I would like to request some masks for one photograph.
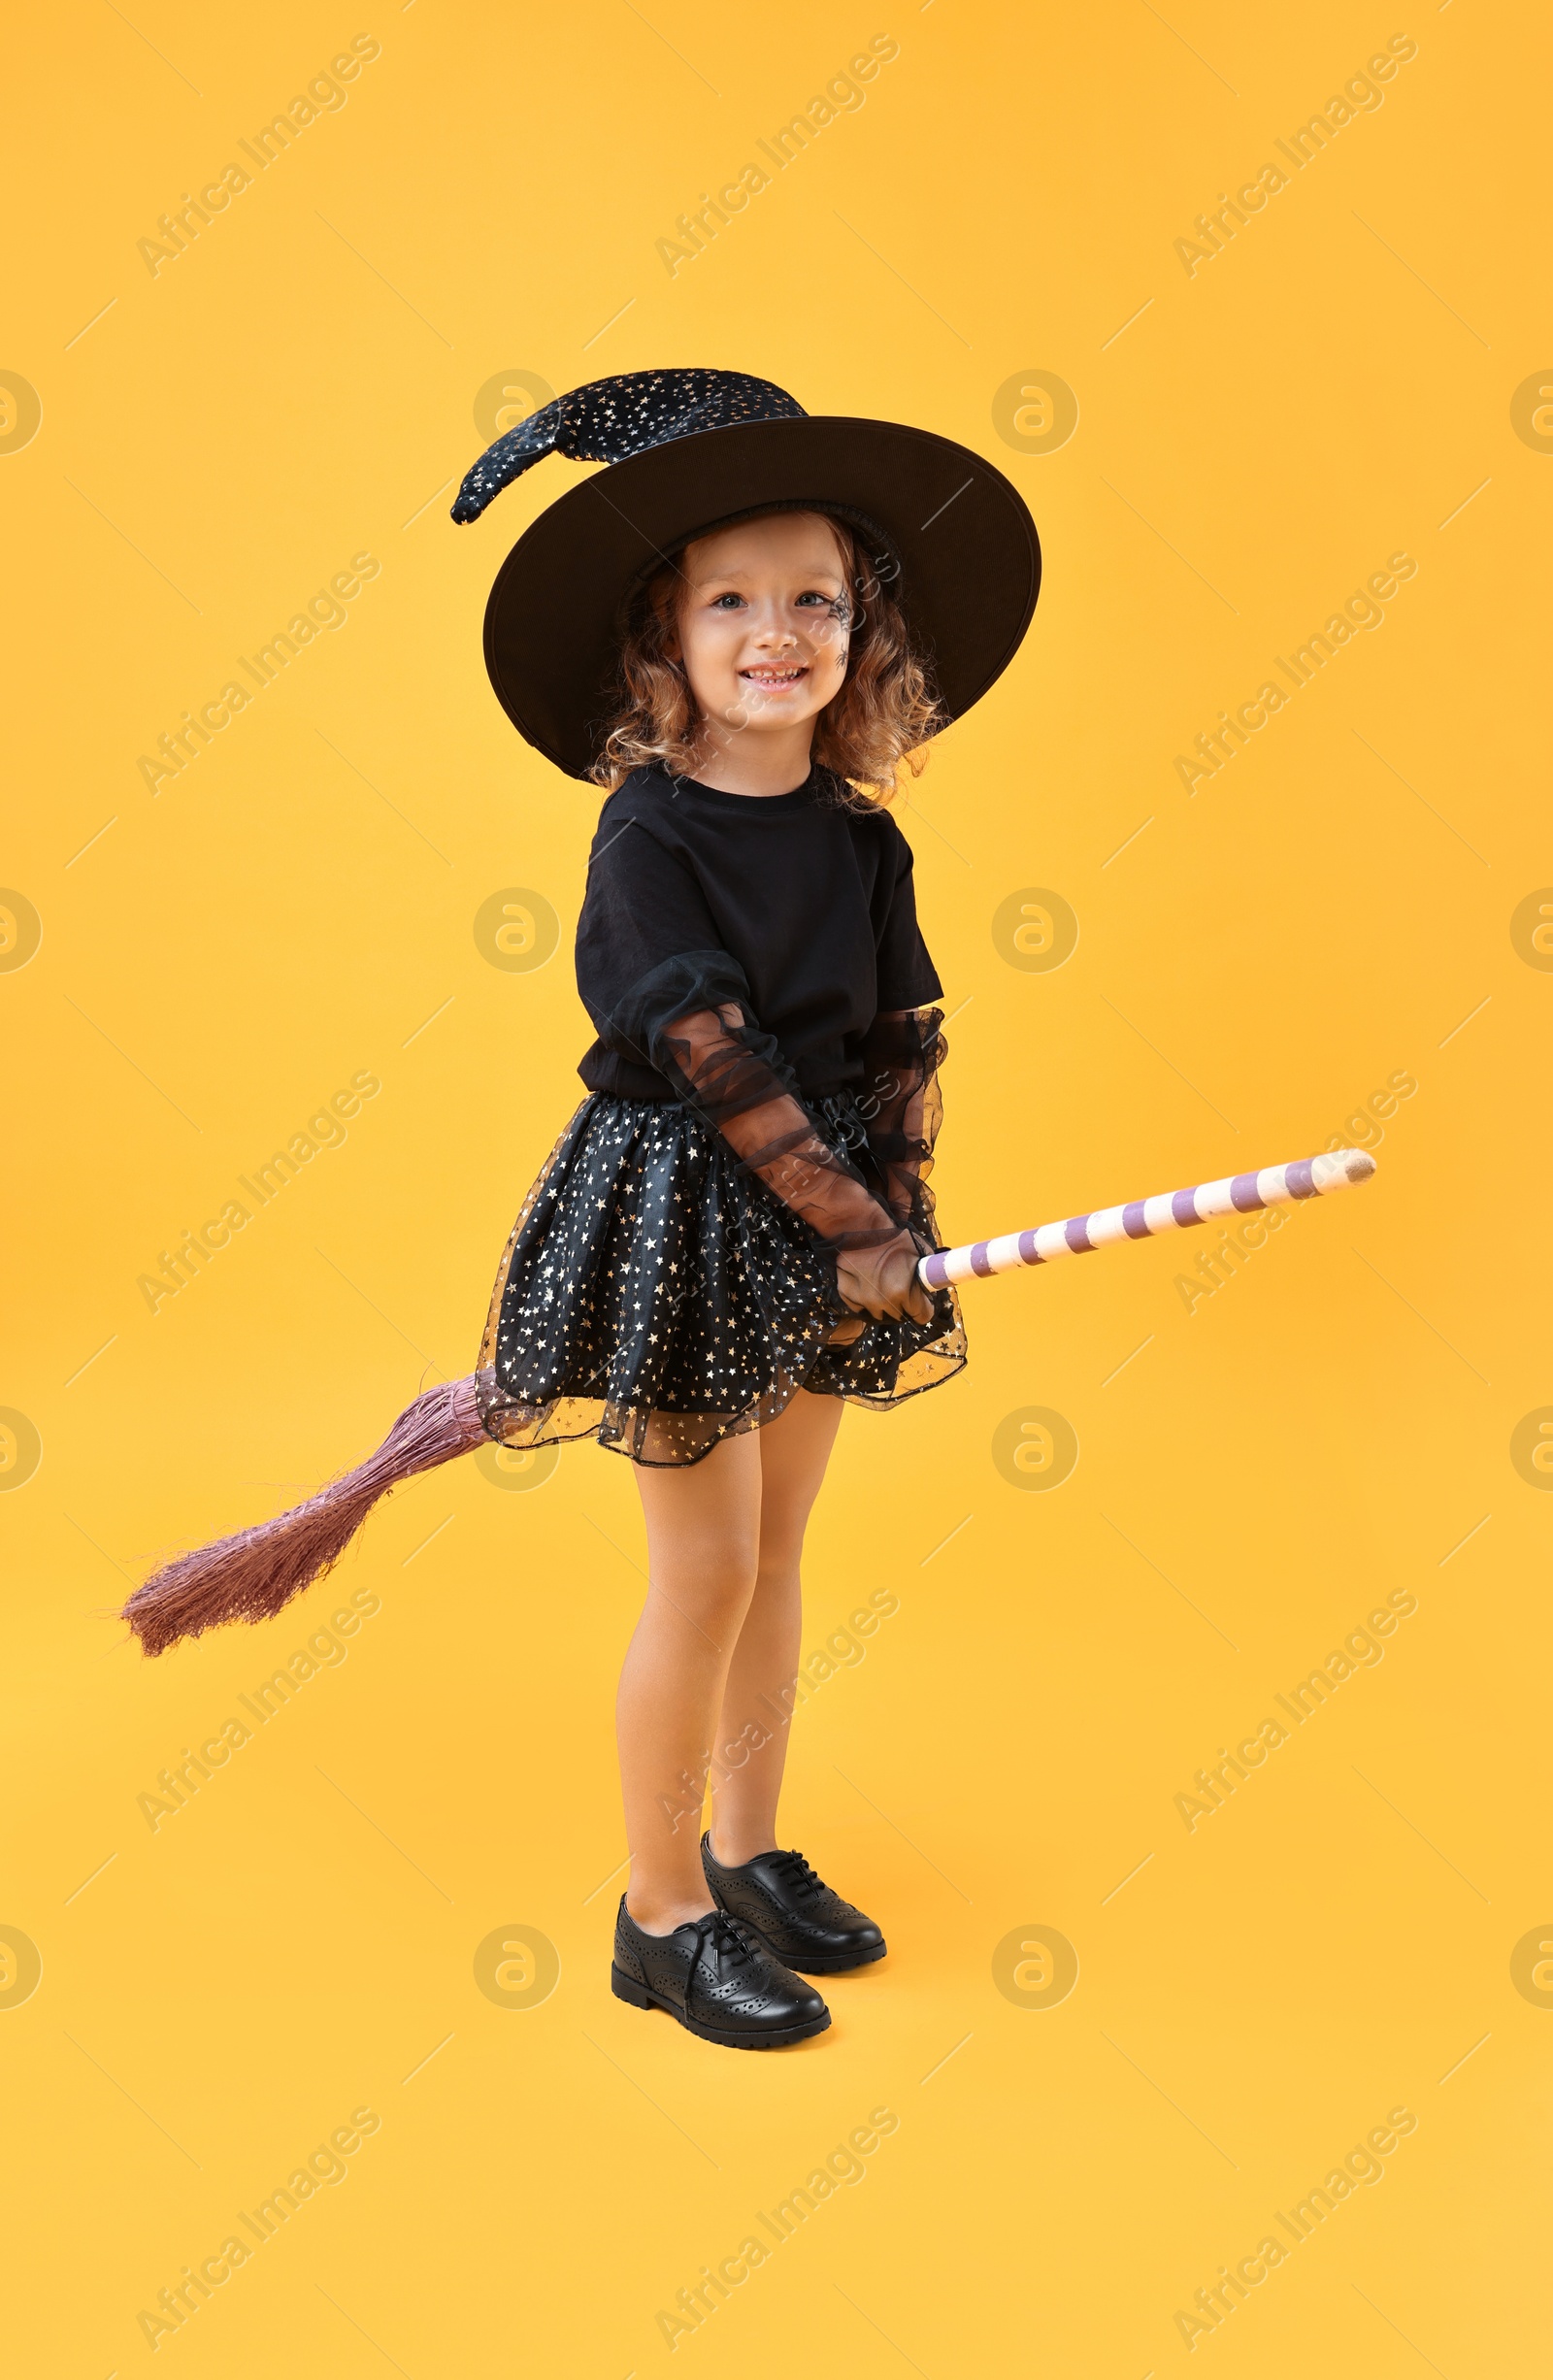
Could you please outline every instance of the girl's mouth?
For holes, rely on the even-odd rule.
[[[808,666],[795,664],[777,668],[757,666],[742,670],[739,675],[753,685],[764,689],[777,690],[797,685],[809,673]]]

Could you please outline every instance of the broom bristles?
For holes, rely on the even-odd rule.
[[[175,1558],[155,1571],[127,1601],[121,1613],[149,1657],[160,1654],[182,1637],[196,1637],[210,1629],[240,1620],[255,1625],[272,1616],[332,1568],[380,1498],[405,1479],[477,1448],[486,1438],[476,1402],[476,1382],[472,1376],[426,1391],[400,1414],[382,1444],[369,1458],[298,1506],[273,1519]]]

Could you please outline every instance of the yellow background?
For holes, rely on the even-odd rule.
[[[7,2065],[13,2368],[91,2379],[147,2363],[137,2317],[361,2105],[381,2129],[157,2354],[188,2376],[653,2372],[668,2361],[656,2317],[880,2105],[899,2129],[674,2355],[747,2374],[1168,2373],[1186,2358],[1174,2316],[1400,2104],[1417,2128],[1198,2351],[1244,2376],[1530,2373],[1553,2015],[1513,1987],[1511,1950],[1553,1916],[1544,1819],[1547,1499],[1509,1461],[1514,1425],[1547,1404],[1546,975],[1511,943],[1511,914],[1553,876],[1536,689],[1552,458],[1511,425],[1512,393],[1550,362],[1535,270],[1546,180],[1534,12],[1120,6],[743,13],[704,1],[244,16],[149,1],[35,15],[15,36],[8,353],[44,405],[39,435],[0,460],[13,566],[5,878],[43,919],[38,954],[1,981],[13,1131],[3,1404],[41,1433],[42,1465],[7,1496],[5,1923],[41,1948],[42,1985],[0,2017]],[[533,1492],[502,1493],[470,1462],[421,1479],[378,1515],[339,1579],[274,1623],[143,1663],[110,1614],[157,1553],[265,1515],[366,1448],[424,1380],[468,1371],[511,1217],[574,1105],[584,1028],[567,959],[594,803],[517,742],[485,683],[479,624],[498,561],[573,468],[548,462],[468,531],[446,518],[492,377],[521,370],[551,385],[677,362],[753,370],[820,410],[931,424],[1009,471],[1041,523],[1047,580],[1032,637],[996,693],[938,748],[909,811],[924,919],[955,1017],[939,1188],[950,1238],[996,1231],[1320,1147],[1399,1070],[1419,1085],[1386,1125],[1376,1182],[1301,1218],[1190,1314],[1185,1238],[969,1290],[970,1373],[888,1419],[850,1412],[810,1543],[810,1644],[886,1581],[901,1606],[797,1724],[789,1836],[889,1930],[889,1963],[831,1985],[833,2031],[787,2057],[725,2057],[608,1996],[620,1829],[610,1728],[614,1671],[641,1595],[642,1534],[626,1464],[580,1445]],[[136,1801],[352,1591],[381,1598],[349,1650],[153,1834]],[[136,1280],[361,1069],[382,1091],[191,1286],[150,1314]],[[1397,1590],[1418,1601],[1385,1651],[1192,1834],[1173,1798]],[[1400,549],[1418,573],[1290,707],[1189,798],[1173,760]],[[281,679],[152,798],[136,762],[361,550],[382,570]],[[671,278],[653,245],[879,32],[900,54],[708,249]],[[1402,30],[1417,55],[1223,251],[1189,279],[1172,245]],[[381,53],[188,250],[152,277],[136,247],[361,31]],[[504,973],[476,948],[475,912],[504,887],[540,890],[563,924],[548,966]],[[1081,1454],[1058,1490],[1022,1493],[992,1463],[999,1423],[1029,1405],[1064,1415]],[[993,912],[1028,886],[1059,891],[1081,926],[1065,966],[1023,973],[993,943]],[[1076,1946],[1078,1985],[1057,2007],[1019,2007],[994,1982],[997,1945],[1041,1926]],[[476,1989],[476,1946],[516,1925],[557,1946],[559,1988],[514,2011]],[[1015,452],[993,424],[996,392],[1048,373],[1077,392],[1077,432],[1055,452]]]

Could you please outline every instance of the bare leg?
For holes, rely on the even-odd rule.
[[[627,1835],[633,1861],[626,1901],[633,1919],[648,1933],[663,1934],[711,1908],[698,1851],[703,1789],[731,1657],[755,1588],[761,1529],[762,1464],[761,1430],[726,1439],[700,1462],[682,1469],[636,1467],[635,1473],[647,1528],[649,1590],[622,1669],[617,1703],[617,1731]]]
[[[802,1613],[800,1564],[807,1520],[819,1490],[842,1417],[843,1400],[799,1391],[780,1417],[757,1433],[763,1472],[755,1586],[728,1670],[714,1744],[712,1849],[720,1863],[736,1866],[776,1846],[776,1820],[789,1734],[782,1714],[792,1706],[790,1690],[799,1667]]]

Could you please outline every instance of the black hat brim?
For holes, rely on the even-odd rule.
[[[484,641],[488,673],[503,709],[525,739],[570,776],[586,778],[614,701],[621,606],[630,588],[689,540],[718,522],[768,506],[810,503],[862,516],[884,532],[902,567],[895,593],[932,675],[946,722],[968,711],[1007,668],[1028,628],[1039,593],[1041,550],[1025,501],[1002,473],[956,442],[905,425],[843,416],[806,416],[741,423],[668,442],[600,471],[572,488],[536,518],[508,555],[487,601]]]

